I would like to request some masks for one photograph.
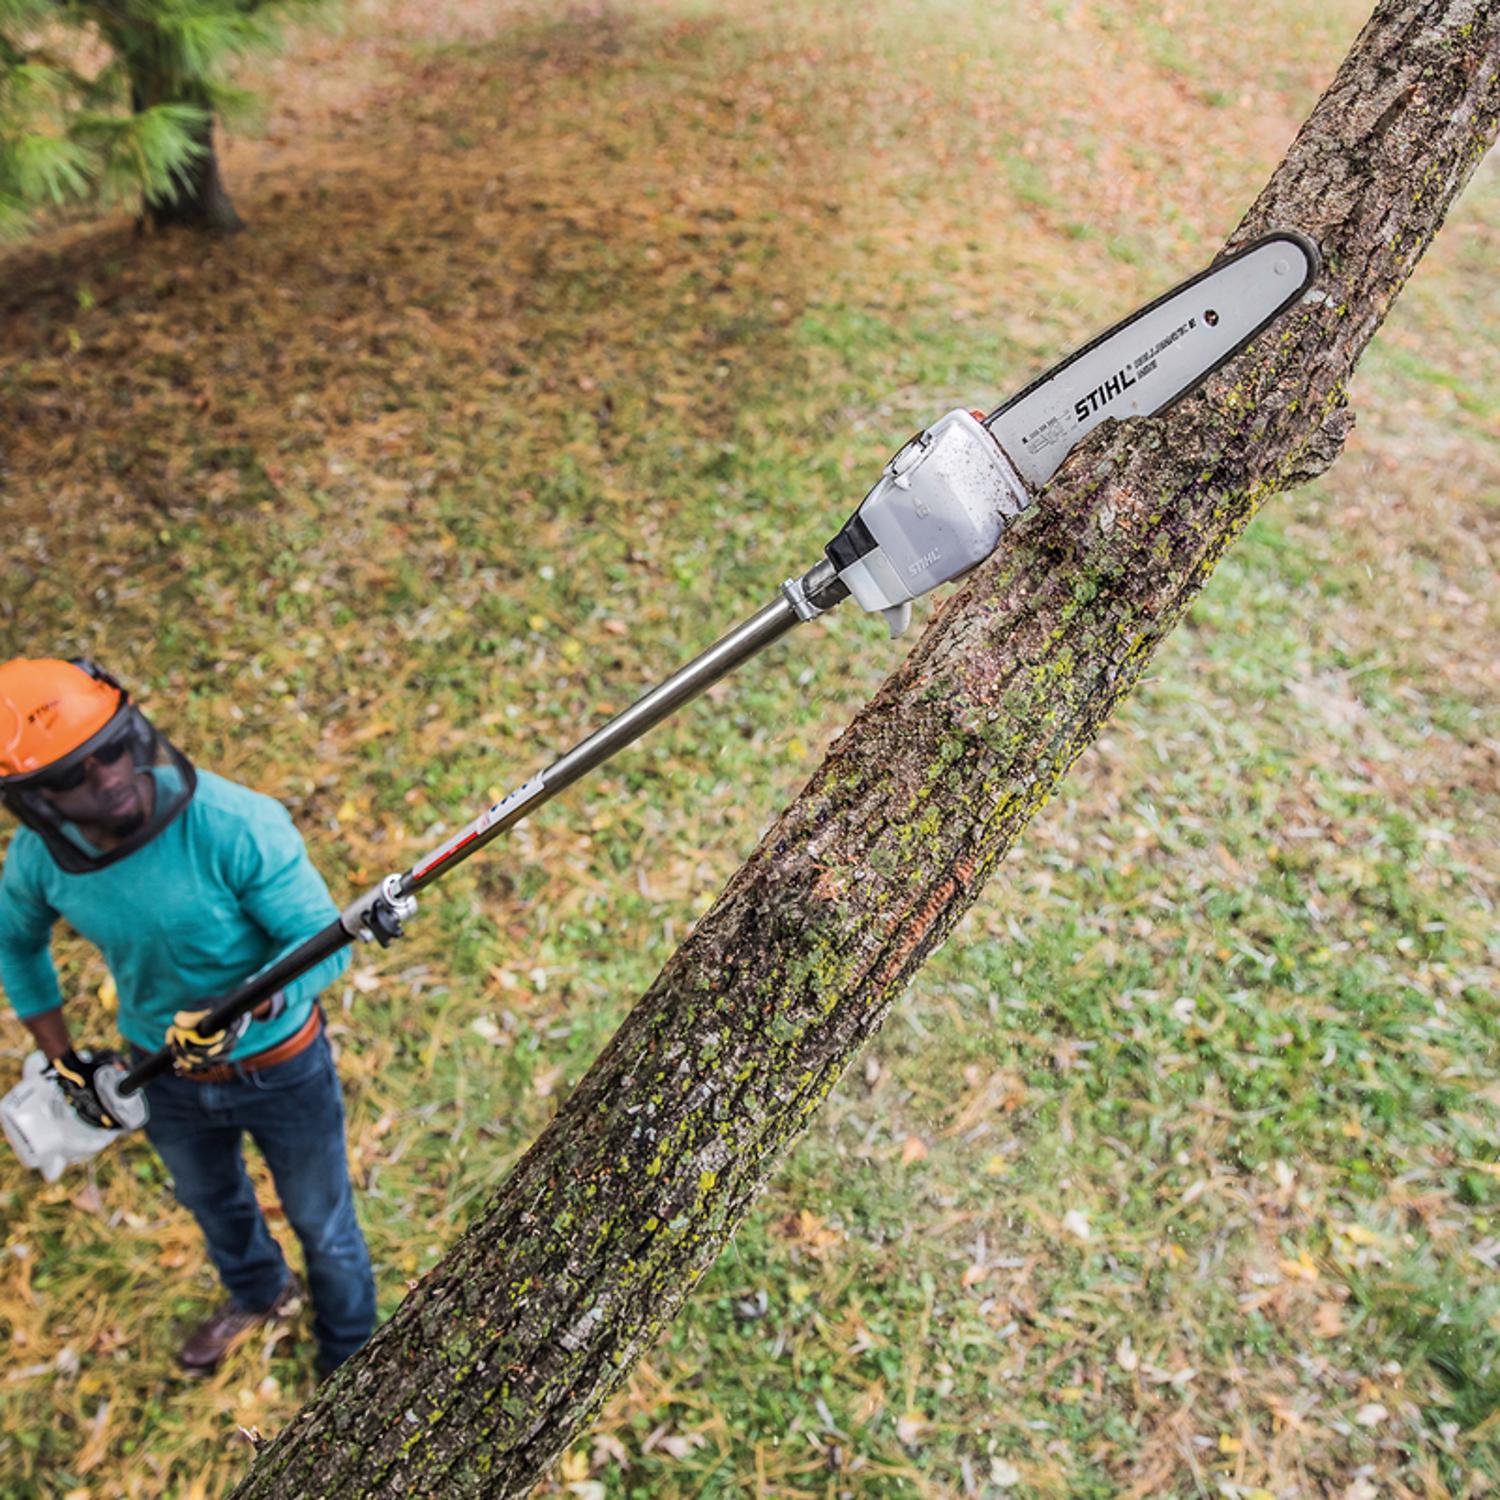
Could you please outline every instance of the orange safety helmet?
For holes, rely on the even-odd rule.
[[[16,659],[0,664],[0,802],[42,838],[55,863],[67,874],[86,874],[120,861],[152,840],[188,806],[197,785],[193,764],[143,715],[121,683],[89,660]],[[151,814],[107,848],[96,847],[59,809],[54,799],[59,792],[83,784],[90,758],[104,761],[129,753],[136,775],[149,775],[155,783]]]
[[[102,674],[96,676],[75,663],[50,658],[36,659],[19,658],[0,664],[0,779],[28,775],[61,760],[105,728],[127,701],[127,693]]]

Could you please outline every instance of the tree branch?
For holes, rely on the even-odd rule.
[[[779,1160],[918,968],[950,932],[1031,816],[1045,803],[1265,498],[1325,470],[1353,423],[1344,393],[1356,363],[1500,124],[1500,16],[1493,1],[1385,0],[1230,244],[1279,226],[1303,229],[1321,244],[1327,266],[1319,285],[1256,345],[1165,418],[1102,429],[1063,471],[1033,515],[945,607],[695,929],[495,1197],[371,1343],[260,1456],[236,1495],[521,1495],[594,1414],[716,1258]]]

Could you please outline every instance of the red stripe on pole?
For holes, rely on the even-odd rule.
[[[471,842],[478,837],[478,830],[474,830],[458,843],[442,851],[440,855],[415,872],[414,878],[418,879],[422,878],[430,871],[446,861],[454,854],[465,847]]]

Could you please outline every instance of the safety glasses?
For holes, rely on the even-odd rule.
[[[91,759],[104,766],[114,763],[127,753],[131,743],[126,735],[117,739],[100,746],[78,763],[47,777],[39,779],[34,785],[44,790],[64,792],[73,790],[83,785],[88,776],[88,764]]]

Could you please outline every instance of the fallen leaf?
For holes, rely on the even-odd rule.
[[[776,1234],[818,1260],[825,1260],[832,1249],[842,1241],[843,1235],[839,1230],[827,1225],[819,1216],[806,1209],[785,1215],[772,1226]]]
[[[1316,1308],[1313,1319],[1313,1327],[1316,1334],[1324,1339],[1338,1337],[1344,1330],[1341,1303],[1329,1301],[1321,1303]]]
[[[623,1443],[610,1433],[596,1432],[593,1437],[593,1446],[591,1456],[591,1467],[602,1468],[608,1462],[614,1462],[623,1467],[628,1466],[629,1460],[628,1451]]]
[[[83,1211],[96,1216],[103,1215],[104,1205],[98,1187],[93,1181],[87,1181],[69,1197],[69,1201],[73,1206]]]
[[[70,1467],[80,1474],[87,1473],[100,1465],[108,1457],[110,1433],[109,1419],[111,1404],[108,1400],[99,1402],[90,1425],[88,1440],[71,1461]]]
[[[1320,1272],[1308,1252],[1304,1250],[1299,1252],[1295,1259],[1285,1258],[1278,1263],[1284,1274],[1291,1278],[1314,1282],[1320,1279]]]
[[[990,1482],[1001,1489],[1012,1487],[1021,1481],[1022,1475],[1015,1465],[1004,1459],[992,1456],[990,1464]]]
[[[675,1459],[681,1460],[697,1448],[706,1446],[706,1439],[701,1433],[692,1432],[687,1434],[669,1435],[659,1440],[657,1447],[666,1452]]]
[[[1065,1232],[1081,1241],[1086,1241],[1090,1238],[1091,1228],[1087,1215],[1080,1210],[1074,1209],[1069,1211],[1063,1216],[1062,1227]]]

